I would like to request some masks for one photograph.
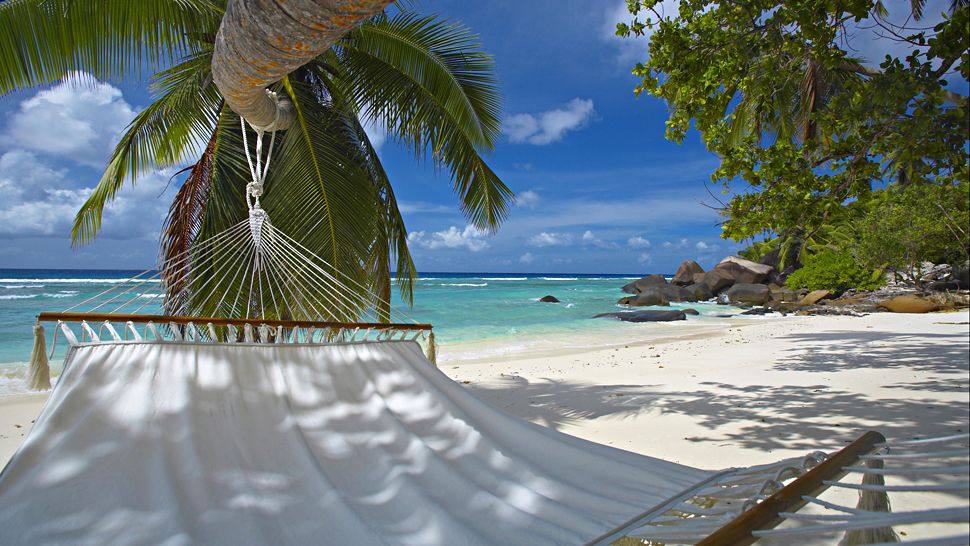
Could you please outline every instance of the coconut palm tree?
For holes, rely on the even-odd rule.
[[[290,103],[289,129],[278,134],[262,204],[276,226],[339,270],[384,296],[389,296],[393,261],[403,297],[410,300],[416,272],[407,245],[406,231],[389,178],[363,126],[370,122],[383,126],[389,137],[420,158],[425,157],[448,172],[467,219],[481,230],[494,229],[503,219],[513,194],[483,160],[499,133],[499,100],[491,58],[481,51],[475,36],[459,25],[402,11],[393,16],[381,14],[367,19],[317,55],[289,71],[272,89]],[[128,181],[135,184],[142,173],[189,163],[184,181],[171,206],[162,235],[162,256],[178,256],[246,217],[244,191],[248,178],[238,116],[227,104],[213,80],[213,50],[226,7],[226,0],[105,0],[97,3],[68,0],[10,0],[0,3],[0,94],[51,84],[83,71],[103,80],[149,80],[153,102],[135,117],[113,151],[100,181],[76,217],[72,235],[75,244],[85,244],[99,232],[103,209]],[[173,298],[168,309],[176,313],[181,304]]]

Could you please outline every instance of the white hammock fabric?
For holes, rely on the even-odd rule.
[[[705,471],[580,440],[524,421],[492,408],[427,362],[411,332],[356,341],[352,335],[334,337],[298,329],[269,343],[254,342],[255,328],[234,341],[217,341],[204,327],[148,324],[144,335],[132,326],[95,328],[82,322],[80,337],[64,324],[58,326],[71,345],[61,378],[23,445],[0,475],[0,544],[610,544],[624,535],[667,544],[695,544],[826,459],[821,452],[751,468]],[[886,444],[845,471],[866,476],[862,483],[823,482],[862,490],[858,507],[841,506],[808,495],[804,501],[832,510],[832,515],[782,513],[786,526],[752,532],[756,537],[824,537],[836,533],[861,533],[892,538],[892,525],[921,522],[966,522],[970,517],[966,506],[891,514],[886,491],[965,491],[968,484],[944,478],[966,473],[969,435]],[[940,483],[899,486],[885,485],[880,476],[944,477]],[[965,533],[939,544],[966,544]]]
[[[429,364],[414,341],[386,341],[322,345],[206,344],[171,342],[107,342],[73,346],[65,370],[28,438],[0,476],[0,543],[42,544],[575,544],[590,540],[651,507],[709,480],[713,473],[586,442],[515,418],[488,406]]]

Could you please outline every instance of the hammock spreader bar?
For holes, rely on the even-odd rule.
[[[85,322],[100,323],[104,321],[126,323],[173,323],[181,325],[196,324],[212,324],[216,326],[242,326],[249,325],[255,328],[265,325],[275,328],[280,326],[284,328],[314,328],[323,329],[327,328],[351,330],[357,328],[367,328],[377,330],[412,330],[432,331],[432,324],[422,323],[341,322],[329,321],[283,320],[252,318],[234,318],[160,315],[69,312],[43,312],[38,315],[38,322]]]
[[[828,486],[824,482],[845,475],[845,468],[857,462],[861,456],[871,452],[877,444],[887,441],[883,435],[874,431],[869,431],[850,444],[749,510],[743,513],[717,531],[698,543],[698,546],[711,546],[728,544],[741,546],[753,543],[758,539],[751,533],[756,530],[769,528],[778,524],[783,519],[780,513],[796,511],[805,504],[804,495],[816,496]]]

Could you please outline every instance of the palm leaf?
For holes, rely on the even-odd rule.
[[[498,133],[498,95],[491,78],[492,64],[487,56],[468,50],[471,37],[461,27],[437,24],[434,19],[402,15],[388,20],[380,19],[349,34],[341,43],[338,58],[326,57],[322,61],[338,65],[340,70],[333,80],[338,93],[351,97],[364,116],[380,121],[392,136],[409,147],[416,156],[429,156],[438,164],[450,169],[455,191],[459,195],[462,210],[471,222],[481,229],[493,229],[501,223],[513,198],[512,192],[486,164],[480,153],[490,149]],[[373,36],[400,35],[393,45],[378,45]],[[447,77],[441,76],[443,65],[453,74]],[[460,100],[454,96],[460,92],[465,96]]]
[[[481,51],[476,36],[460,25],[443,21],[434,17],[420,17],[414,14],[402,13],[391,19],[381,16],[349,33],[339,45],[370,56],[394,67],[434,97],[475,146],[493,147],[495,138],[500,132],[500,100],[493,75],[494,67],[492,59]],[[386,117],[389,112],[366,112],[374,117]]]
[[[87,244],[100,230],[104,206],[112,200],[128,179],[134,184],[141,173],[181,163],[186,160],[189,153],[196,153],[203,148],[215,125],[220,99],[210,77],[209,51],[204,51],[157,75],[151,87],[159,96],[131,122],[113,152],[98,184],[76,215],[72,232],[74,245]]]
[[[71,0],[10,0],[0,3],[0,95],[23,89],[54,83],[78,71],[87,72],[100,79],[140,78],[146,71],[150,73],[175,59],[196,51],[201,40],[215,32],[221,18],[220,3],[208,0],[105,0],[96,2]]]

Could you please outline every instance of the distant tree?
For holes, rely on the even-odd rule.
[[[851,246],[862,263],[872,268],[889,267],[909,281],[920,287],[924,262],[939,262],[961,263],[967,260],[970,224],[967,202],[967,184],[955,187],[910,186],[877,192],[867,204],[865,214],[853,223],[857,238]]]
[[[634,73],[643,79],[634,92],[651,94],[666,101],[670,108],[666,131],[668,139],[681,143],[691,126],[698,130],[705,145],[722,159],[711,180],[726,185],[740,179],[747,184],[724,205],[723,237],[741,241],[765,233],[779,238],[787,256],[800,255],[790,249],[811,240],[844,207],[887,185],[953,187],[968,180],[968,99],[955,93],[947,79],[970,77],[968,50],[969,1],[955,0],[940,24],[926,26],[924,1],[910,2],[907,23],[890,23],[884,3],[876,0],[821,1],[809,0],[718,2],[707,0],[681,0],[675,13],[661,13],[658,0],[627,0],[635,20],[617,27],[618,36],[649,36],[649,59],[635,66]],[[861,60],[852,47],[852,26],[863,22],[877,29],[886,45],[904,45],[907,55]]]

